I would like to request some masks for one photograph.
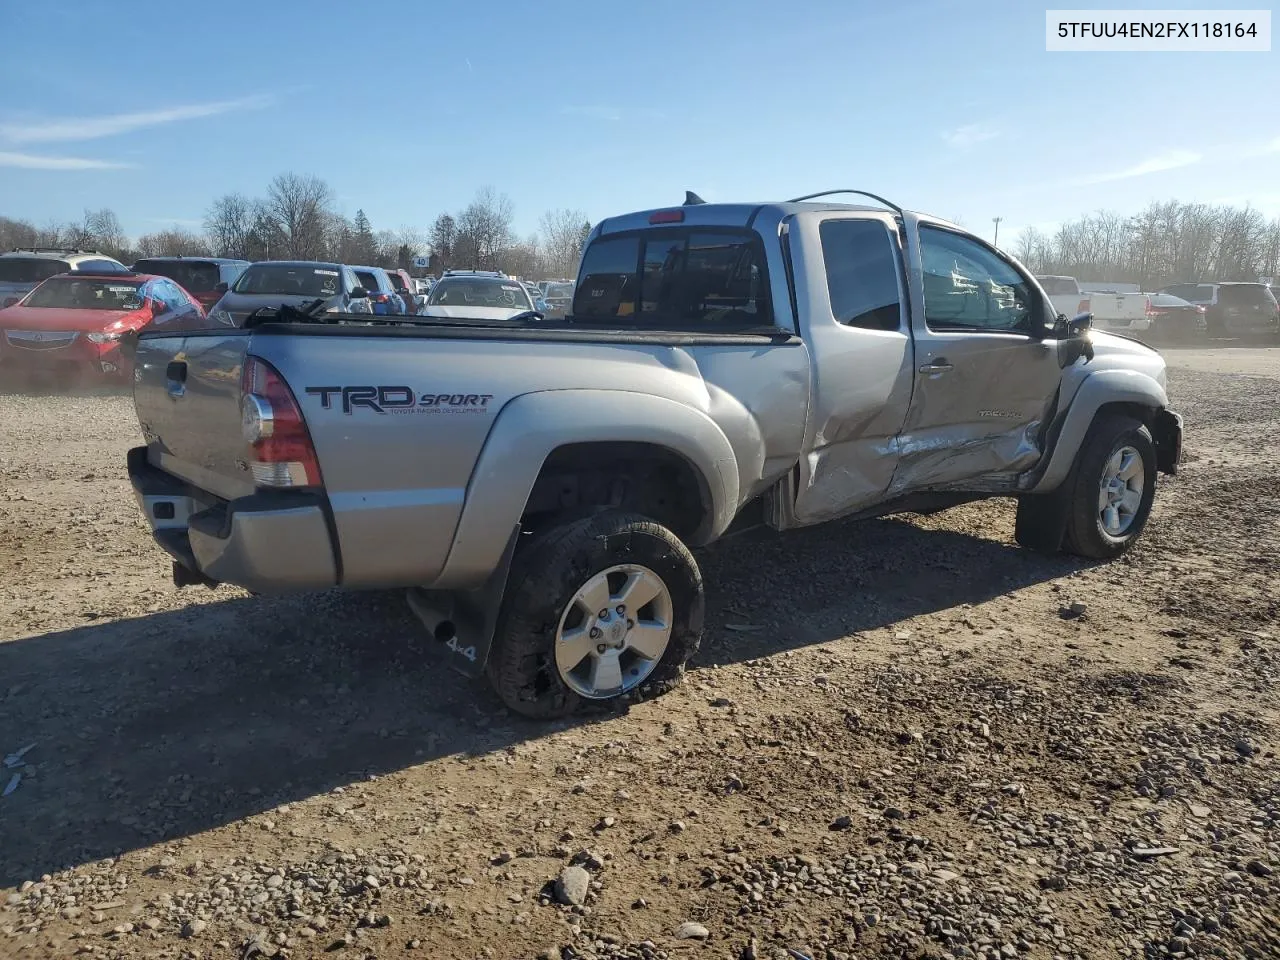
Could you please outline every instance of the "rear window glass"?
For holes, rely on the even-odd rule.
[[[562,283],[553,283],[546,286],[544,295],[548,299],[558,298],[561,299],[567,299],[573,296],[574,289],[572,284]]]
[[[1149,296],[1153,306],[1168,306],[1172,307],[1187,306],[1188,302],[1183,298],[1170,294],[1157,294]]]
[[[381,291],[381,286],[376,275],[370,272],[360,271],[356,271],[356,276],[360,283],[368,292],[377,292]]]
[[[29,295],[24,305],[28,307],[103,310],[138,310],[142,304],[139,282],[133,282],[64,278],[48,280]]]
[[[1224,306],[1237,307],[1268,306],[1274,307],[1276,302],[1271,292],[1264,284],[1242,284],[1240,285],[1224,285],[1219,288],[1219,303]]]
[[[447,279],[434,284],[428,302],[428,306],[463,307],[480,307],[506,309],[528,310],[533,307],[523,286],[500,279]]]
[[[389,272],[387,274],[393,288],[398,292],[405,292],[407,289],[402,277],[397,273]]]
[[[144,260],[137,261],[134,266],[136,272],[167,277],[190,292],[211,292],[221,281],[221,275],[217,264],[197,261]]]
[[[762,245],[753,233],[709,230],[664,230],[598,240],[586,250],[573,303],[574,320],[617,322],[622,328],[693,330],[726,330],[773,325]]]
[[[836,320],[842,324],[870,329],[899,330],[901,313],[898,262],[889,233],[884,224],[873,220],[827,220],[819,226],[832,311]]]
[[[1066,295],[1077,295],[1079,292],[1077,283],[1070,278],[1048,277],[1046,278],[1038,278],[1046,294],[1051,296]]]
[[[237,293],[249,295],[271,295],[325,297],[336,295],[339,291],[339,271],[333,267],[303,265],[266,264],[250,266],[238,279],[233,289]]]
[[[70,271],[70,264],[65,261],[43,258],[2,257],[0,261],[0,282],[34,284],[61,273]]]

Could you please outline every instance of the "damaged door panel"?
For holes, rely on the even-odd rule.
[[[1043,453],[1044,426],[1052,417],[1061,379],[1058,341],[1045,336],[1048,318],[1040,289],[1012,263],[974,238],[933,225],[921,225],[908,215],[907,230],[921,309],[913,312],[912,331],[916,346],[913,395],[906,421],[898,440],[898,463],[888,492],[895,496],[919,490],[954,488],[994,491],[1014,488],[1018,475],[1036,465]]]
[[[907,322],[905,280],[896,223],[890,215],[833,212],[820,219],[805,218],[792,225],[799,234],[793,244],[797,302],[801,316],[810,319],[807,334],[813,366],[811,402],[803,455],[799,464],[793,520],[798,524],[814,523],[859,510],[881,499],[892,481],[897,452],[897,439],[911,403],[913,348]]]

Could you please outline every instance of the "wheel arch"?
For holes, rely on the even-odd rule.
[[[1052,444],[1042,469],[1032,473],[1023,490],[1028,493],[1044,493],[1058,488],[1067,478],[1090,429],[1099,417],[1111,414],[1127,414],[1147,425],[1154,437],[1165,436],[1167,445],[1171,438],[1180,434],[1180,420],[1168,408],[1167,394],[1161,384],[1148,374],[1129,370],[1107,370],[1090,375],[1079,387],[1066,410],[1059,414],[1060,422],[1051,427]],[[1179,452],[1170,451],[1159,460],[1163,471],[1166,463],[1175,463]],[[1157,451],[1162,449],[1157,438]]]
[[[683,506],[673,511],[683,539],[696,546],[718,536],[731,523],[739,502],[739,480],[736,459],[727,437],[705,412],[657,395],[608,390],[561,390],[526,394],[505,405],[484,443],[468,485],[464,504],[444,568],[431,588],[454,589],[479,584],[498,561],[513,528],[532,515],[546,512],[554,485],[544,478],[580,474],[595,456],[603,463],[643,464],[670,475],[696,498],[696,506]],[[575,506],[615,505],[592,495]],[[596,473],[616,476],[604,467]]]

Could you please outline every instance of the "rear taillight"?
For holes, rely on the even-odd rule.
[[[274,488],[289,488],[322,485],[320,467],[300,407],[285,381],[273,367],[263,360],[250,356],[245,359],[241,384],[242,433],[250,449],[249,467],[256,486]]]
[[[1076,316],[1090,312],[1090,300],[1086,298],[1080,300],[1077,307]]]
[[[1202,305],[1195,305],[1195,309],[1198,313],[1202,314],[1206,313],[1206,308]]]
[[[390,299],[389,295],[380,293],[372,296],[373,301],[379,303],[388,303]]]

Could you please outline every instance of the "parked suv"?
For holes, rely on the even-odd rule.
[[[1222,282],[1218,283],[1182,283],[1165,287],[1160,291],[1204,307],[1209,336],[1218,337],[1240,336],[1280,336],[1280,307],[1270,287],[1263,283],[1240,282]]]
[[[362,286],[351,268],[340,264],[304,261],[265,261],[251,264],[222,296],[208,316],[212,326],[241,327],[246,318],[257,309],[284,306],[304,307],[323,301],[322,311],[332,313],[372,313],[368,291]]]
[[[405,304],[407,313],[416,315],[425,304],[426,296],[417,293],[414,281],[404,269],[386,270],[389,278],[395,290]]]
[[[213,307],[227,290],[251,264],[246,260],[206,257],[165,256],[139,259],[132,267],[135,272],[163,276],[173,280],[190,294],[207,309]]]
[[[97,251],[54,247],[17,248],[0,256],[0,309],[15,304],[40,283],[53,276],[69,272],[91,272],[99,275],[130,272],[122,263]]]

